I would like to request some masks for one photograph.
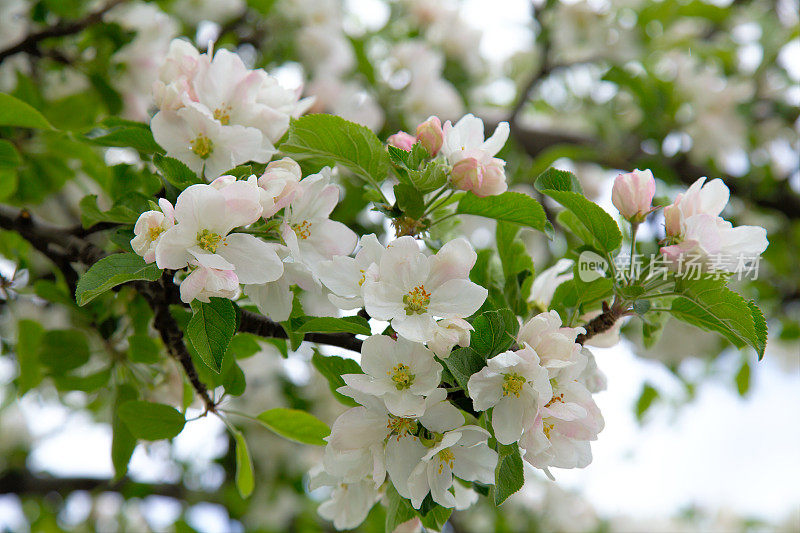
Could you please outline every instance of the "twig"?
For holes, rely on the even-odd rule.
[[[627,312],[626,306],[615,301],[610,308],[605,300],[602,305],[602,313],[588,322],[588,323],[582,327],[586,330],[586,333],[577,335],[575,342],[582,345],[589,339],[594,336],[604,333],[612,328],[618,319],[624,316]]]
[[[246,310],[242,310],[241,320],[239,331],[253,334],[264,337],[273,338],[288,338],[287,333],[279,323],[274,322],[266,317]],[[358,352],[361,350],[362,341],[356,338],[355,335],[347,333],[307,333],[303,339],[307,341],[334,346]]]
[[[20,42],[4,50],[0,51],[0,63],[8,57],[21,52],[26,52],[39,55],[38,48],[40,42],[50,38],[61,37],[79,33],[88,27],[101,21],[104,14],[118,5],[123,3],[128,0],[112,0],[107,4],[98,10],[91,13],[82,19],[67,23],[61,21],[42,30],[28,35]]]

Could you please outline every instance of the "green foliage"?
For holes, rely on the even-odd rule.
[[[19,374],[17,378],[17,383],[18,395],[21,396],[39,384],[42,378],[39,365],[39,351],[44,333],[44,328],[37,322],[32,320],[24,319],[19,321],[16,350],[16,357],[19,370]]]
[[[113,254],[100,260],[93,265],[80,277],[75,294],[75,301],[82,307],[103,293],[117,286],[127,282],[136,280],[155,281],[161,277],[161,270],[154,264],[148,264],[139,256],[133,253],[122,253],[120,254]]]
[[[505,192],[497,196],[479,197],[469,191],[459,202],[456,212],[460,214],[466,214],[477,215],[502,221],[515,223],[524,226],[533,228],[551,235],[553,230],[552,226],[546,217],[544,210],[538,201],[527,195],[515,192]]]
[[[524,475],[523,462],[517,444],[507,445],[499,445],[499,456],[497,465],[495,471],[495,484],[492,490],[495,505],[501,505],[507,498],[521,489],[524,483]]]
[[[184,416],[174,408],[164,404],[141,401],[128,401],[118,406],[117,414],[127,427],[133,436],[139,439],[153,441],[173,438],[181,432],[186,422]]]
[[[622,240],[622,235],[617,224],[611,216],[599,206],[584,197],[577,183],[577,178],[570,173],[550,169],[537,178],[535,185],[540,192],[554,199],[574,214],[576,219],[584,226],[589,235],[593,236],[594,241],[602,251],[612,252],[620,247]]]
[[[38,361],[52,372],[56,374],[61,374],[82,366],[89,361],[90,354],[88,342],[84,334],[76,330],[50,330],[45,332],[42,338],[39,352]]]
[[[346,405],[353,406],[358,404],[351,398],[343,395],[336,390],[346,384],[341,376],[344,374],[351,374],[364,373],[356,361],[336,356],[324,356],[320,352],[315,350],[312,359],[312,363],[315,368],[328,382],[331,391],[338,400]]]
[[[53,127],[39,111],[27,103],[20,100],[8,94],[0,93],[0,126],[14,126],[27,128],[46,129],[52,129]]]
[[[301,443],[322,446],[326,444],[324,438],[330,434],[330,428],[323,422],[308,412],[296,409],[274,408],[260,414],[256,417],[263,425],[275,433],[285,438]]]
[[[115,472],[115,479],[121,479],[127,472],[129,462],[137,443],[136,438],[121,417],[119,411],[120,406],[128,402],[135,401],[138,397],[137,391],[131,385],[121,385],[117,388],[113,408],[113,414],[111,423],[112,431],[111,457]]]
[[[195,173],[179,160],[159,154],[155,154],[153,158],[153,162],[158,169],[165,182],[171,184],[178,190],[182,190],[191,185],[203,182]]]
[[[635,412],[638,422],[642,421],[647,411],[659,397],[658,391],[649,383],[645,383],[636,404]]]
[[[516,335],[519,328],[519,324],[515,315],[510,309],[500,309],[502,310],[487,311],[476,317],[473,323],[474,330],[471,334],[470,347],[486,359],[490,358],[510,348],[515,341]]]
[[[670,311],[673,316],[685,322],[703,329],[718,332],[737,347],[748,345],[755,349],[760,359],[763,357],[767,339],[767,330],[766,323],[760,310],[754,303],[745,301],[743,297],[727,288],[725,280],[702,279],[683,281],[679,297],[673,301]]]
[[[417,514],[409,501],[399,495],[391,483],[387,486],[386,497],[388,501],[385,523],[385,532],[392,532],[400,525],[416,517]]]
[[[217,373],[221,371],[223,358],[237,329],[237,316],[234,302],[228,299],[214,297],[207,303],[195,300],[192,304],[193,314],[185,330],[186,335],[194,348],[208,367]]]
[[[457,383],[463,390],[467,390],[467,386],[469,379],[474,373],[479,372],[482,368],[486,366],[486,358],[471,347],[462,347],[454,350],[443,362],[446,368],[455,379]]]
[[[389,173],[390,163],[388,154],[380,140],[368,128],[333,115],[319,114],[311,114],[292,121],[287,140],[279,147],[283,152],[299,158],[318,158],[332,164],[337,164],[350,170],[369,183],[375,184],[384,180]]]
[[[255,483],[253,463],[243,434],[238,431],[233,432],[236,446],[235,450],[236,468],[235,481],[239,494],[244,498],[249,497],[252,493]]]
[[[128,147],[133,148],[144,154],[164,153],[164,151],[155,141],[148,125],[141,123],[115,118],[104,121],[102,125],[85,136],[89,142],[102,146],[111,147]]]
[[[296,333],[325,332],[342,332],[365,335],[370,335],[371,333],[367,320],[359,316],[352,316],[339,318],[329,317],[303,317],[308,319],[303,321],[301,325],[296,328]]]
[[[100,222],[109,222],[123,224],[134,224],[143,210],[134,209],[127,205],[123,204],[118,204],[106,211],[101,211],[97,204],[97,195],[87,195],[80,201],[79,206],[81,210],[81,222],[84,228],[89,228]]]
[[[11,142],[4,140],[0,140],[0,169],[15,168],[20,165],[21,161],[19,153],[15,147]]]

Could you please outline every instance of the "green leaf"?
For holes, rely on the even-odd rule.
[[[441,531],[449,519],[454,509],[444,507],[438,504],[434,504],[423,513],[423,509],[419,509],[418,513],[420,516],[422,525],[426,528],[433,531]]]
[[[425,209],[424,200],[422,193],[412,186],[404,183],[399,183],[394,186],[394,190],[397,206],[405,215],[415,220],[420,219],[424,213]]]
[[[54,128],[40,112],[28,104],[8,94],[0,93],[0,126],[13,126],[29,128],[50,129]]]
[[[500,309],[502,310],[487,311],[478,316],[472,323],[474,330],[471,334],[471,340],[470,347],[487,359],[492,357],[508,349],[514,342],[519,325],[515,315],[510,309]]]
[[[122,404],[138,399],[138,393],[131,385],[123,384],[118,387],[114,404],[114,415],[112,419],[112,434],[111,457],[115,472],[115,479],[119,481],[127,472],[129,462],[137,443],[136,438],[130,431],[119,415],[119,408]]]
[[[149,364],[156,363],[160,360],[161,345],[157,339],[146,334],[135,334],[128,337],[129,348],[128,351],[128,357],[132,362]]]
[[[423,193],[431,192],[445,185],[447,181],[448,170],[445,166],[435,161],[431,161],[426,164],[424,168],[417,170],[412,169],[408,170],[408,178],[412,185],[418,190]]]
[[[645,383],[636,404],[636,417],[639,422],[642,421],[646,412],[653,404],[659,395],[657,390],[653,386],[648,383]]]
[[[39,352],[42,339],[44,335],[44,329],[38,322],[27,319],[23,319],[18,322],[18,327],[17,344],[15,350],[16,358],[19,369],[19,374],[17,378],[17,392],[20,397],[39,384],[42,378],[39,363]]]
[[[39,352],[39,361],[54,373],[61,374],[79,367],[88,362],[90,355],[88,342],[84,334],[76,330],[51,330],[44,333]]]
[[[721,334],[737,347],[748,345],[754,348],[758,354],[759,360],[763,357],[767,338],[767,327],[762,313],[754,303],[745,301],[743,297],[727,288],[725,280],[704,279],[702,280],[684,281],[684,286],[680,296],[673,301],[670,311],[673,316],[687,323]]]
[[[99,222],[110,222],[122,224],[134,224],[141,213],[130,208],[124,205],[117,205],[106,211],[101,211],[97,204],[97,195],[87,195],[78,203],[81,210],[81,222],[84,228],[88,228]]]
[[[460,214],[468,214],[481,216],[507,222],[511,222],[536,229],[550,235],[552,234],[552,226],[547,219],[543,208],[537,200],[525,194],[516,192],[505,192],[497,196],[479,197],[469,191],[459,202],[456,212]]]
[[[187,336],[192,345],[207,366],[216,372],[220,372],[223,358],[236,331],[236,311],[234,303],[230,299],[213,297],[208,304],[195,300],[192,304],[193,314],[185,330]]]
[[[353,406],[358,404],[351,398],[343,395],[337,392],[338,388],[346,385],[342,377],[343,374],[351,374],[364,373],[357,362],[352,359],[348,359],[337,356],[325,356],[315,349],[312,359],[312,364],[328,382],[331,391],[342,404]]]
[[[234,436],[236,447],[235,451],[236,467],[235,482],[239,493],[244,499],[251,495],[254,488],[254,477],[253,464],[244,436],[240,431],[235,431]]]
[[[535,182],[535,188],[542,193],[546,190],[566,191],[584,194],[578,178],[573,173],[553,168],[549,168],[538,176]]]
[[[280,147],[281,151],[291,156],[319,158],[343,166],[370,183],[377,184],[386,178],[390,169],[390,161],[388,153],[376,135],[366,127],[346,120],[334,115],[320,114],[310,114],[291,121],[287,140]]]
[[[202,183],[204,181],[183,163],[176,159],[159,154],[155,154],[153,158],[153,162],[160,172],[164,180],[176,187],[179,191],[193,184]]]
[[[21,158],[16,148],[10,141],[4,140],[0,140],[0,168],[15,168],[21,164]]]
[[[266,427],[284,438],[306,444],[322,446],[326,445],[324,438],[330,434],[330,429],[325,423],[306,411],[284,408],[275,408],[264,412],[257,416],[258,420]]]
[[[546,189],[541,191],[552,198],[571,211],[593,239],[599,249],[608,252],[614,251],[621,245],[622,235],[616,222],[603,208],[587,199],[581,193]]]
[[[517,444],[513,444],[508,446],[500,446],[498,462],[495,471],[494,501],[495,505],[501,505],[507,498],[521,489],[524,483],[524,472],[522,459]]]
[[[306,321],[294,331],[298,333],[321,332],[343,332],[366,335],[371,335],[371,330],[367,320],[359,316],[352,316],[339,318],[327,317],[313,317]]]
[[[157,281],[161,275],[161,270],[154,264],[147,264],[139,255],[132,253],[121,253],[111,255],[95,263],[80,278],[76,288],[75,298],[78,305],[83,306],[107,290],[124,283],[135,280]]]
[[[174,438],[181,432],[186,422],[184,416],[174,408],[164,404],[141,401],[128,401],[119,406],[117,414],[136,438],[151,441]]]
[[[453,351],[446,359],[442,360],[451,374],[456,380],[459,386],[466,390],[469,379],[473,374],[479,371],[486,366],[486,358],[470,347],[460,348]]]
[[[417,513],[412,506],[409,500],[402,497],[397,492],[393,485],[389,482],[386,492],[388,503],[386,512],[385,527],[385,532],[393,532],[399,526],[404,523],[417,517]]]
[[[164,151],[154,140],[152,133],[147,125],[137,125],[125,125],[93,132],[87,135],[86,139],[90,142],[97,145],[111,147],[128,147],[133,148],[140,152],[148,154],[155,153],[164,153]]]

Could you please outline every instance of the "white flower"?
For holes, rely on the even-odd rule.
[[[178,0],[173,6],[173,12],[186,22],[192,25],[196,25],[205,20],[219,23],[223,23],[243,12],[246,6],[244,0]]]
[[[196,299],[208,303],[210,297],[218,297],[234,299],[239,295],[239,280],[234,270],[222,270],[205,267],[194,261],[190,261],[191,273],[180,283],[180,297],[183,302],[188,303]]]
[[[353,46],[345,34],[338,28],[321,24],[312,24],[301,28],[297,35],[297,42],[298,50],[304,64],[314,73],[340,77],[352,69],[356,64],[356,58]]]
[[[318,511],[319,515],[328,520],[332,521],[337,530],[353,529],[363,522],[373,505],[377,502],[379,495],[375,485],[368,480],[348,483],[344,483],[324,471],[320,470],[312,475],[309,482],[309,489],[314,490],[321,487],[329,486],[333,488],[330,498],[319,506]]]
[[[300,191],[286,208],[283,222],[281,226],[281,233],[294,259],[304,264],[313,272],[317,273],[321,262],[331,259],[336,256],[350,254],[356,246],[358,237],[353,231],[343,224],[328,218],[338,202],[339,190],[337,186],[330,183],[331,171],[326,167],[320,173],[306,177],[300,183]]]
[[[449,164],[454,165],[463,159],[474,158],[481,162],[488,162],[501,150],[509,136],[510,128],[507,122],[500,122],[492,136],[484,141],[484,125],[482,120],[471,114],[466,114],[454,126],[449,120],[443,125],[444,140],[441,152],[446,158]]]
[[[329,261],[320,262],[319,275],[321,282],[334,293],[329,296],[330,301],[340,309],[349,310],[363,307],[362,287],[368,275],[373,277],[377,272],[369,267],[378,263],[385,249],[373,233],[362,237],[360,241],[360,248],[354,258],[345,255],[337,256]]]
[[[552,266],[537,274],[531,286],[531,292],[528,301],[538,307],[538,311],[544,311],[548,309],[556,289],[560,285],[564,282],[573,279],[572,261],[568,259],[560,259]]]
[[[441,379],[442,366],[434,360],[434,354],[422,345],[400,338],[393,340],[390,336],[374,335],[365,340],[362,346],[361,366],[365,374],[346,374],[342,376],[346,384],[354,390],[381,398],[389,412],[399,417],[419,417],[425,413],[425,397],[437,388]]]
[[[541,408],[534,425],[526,431],[519,443],[521,449],[524,453],[524,459],[535,467],[543,469],[548,476],[552,478],[549,467],[566,468],[584,468],[592,461],[591,450],[589,441],[596,440],[598,434],[604,427],[603,418],[590,393],[583,385],[574,380],[556,384],[553,391],[553,398]]]
[[[522,325],[518,333],[517,340],[520,345],[526,344],[534,349],[544,367],[548,369],[551,379],[567,373],[571,374],[582,370],[586,360],[580,355],[581,345],[575,343],[575,339],[579,333],[584,332],[583,328],[575,328],[561,327],[561,318],[555,310],[538,314]]]
[[[631,221],[640,222],[652,211],[652,201],[656,188],[654,177],[650,170],[642,171],[637,169],[631,172],[617,175],[612,190],[612,201],[623,217]]]
[[[458,318],[453,319],[443,319],[437,322],[436,326],[432,329],[432,333],[431,337],[426,344],[428,348],[432,350],[437,357],[444,358],[448,358],[455,345],[466,347],[470,345],[470,333],[474,328],[466,320]]]
[[[548,371],[539,364],[539,358],[534,350],[527,346],[520,350],[504,352],[488,360],[486,367],[471,376],[468,382],[468,389],[475,411],[485,411],[492,407],[492,425],[495,436],[500,443],[508,445],[519,440],[524,429],[534,424],[539,408],[551,399],[552,393]]]
[[[202,266],[218,270],[235,270],[239,282],[246,284],[264,283],[278,279],[283,272],[283,265],[276,253],[275,245],[269,244],[251,235],[242,233],[230,233],[234,228],[251,224],[260,217],[261,209],[258,200],[259,196],[255,178],[251,177],[249,181],[237,181],[226,186],[218,182],[219,190],[214,186],[199,184],[188,187],[178,197],[175,208],[175,225],[162,235],[156,248],[156,262],[159,268],[180,269],[195,261]]]
[[[382,320],[389,320],[399,335],[417,342],[425,342],[431,340],[436,323],[435,318],[465,318],[478,310],[485,300],[488,293],[486,289],[470,281],[468,275],[476,260],[476,253],[465,239],[461,238],[448,242],[434,256],[427,256],[420,251],[415,240],[410,237],[403,237],[389,244],[378,265],[378,281],[367,279],[363,285],[365,308],[372,317]]]
[[[267,219],[289,204],[300,189],[299,183],[301,179],[301,170],[299,165],[288,156],[279,160],[270,162],[267,166],[263,175],[258,178],[258,185],[263,190],[260,201],[262,208],[262,216]]]
[[[262,150],[262,133],[258,129],[237,125],[223,126],[199,104],[190,103],[174,112],[165,110],[157,112],[151,121],[151,128],[156,142],[166,150],[168,156],[176,158],[183,162],[196,173],[201,173],[210,178],[216,178],[224,172],[250,160],[268,160],[272,152]]]
[[[727,204],[729,197],[729,190],[722,180],[716,178],[705,184],[706,178],[700,178],[683,194],[679,194],[674,203],[664,209],[667,236],[672,245],[661,248],[661,253],[675,264],[687,260],[695,260],[701,265],[708,265],[717,270],[732,272],[741,266],[756,259],[768,246],[765,228],[757,226],[740,226],[736,227],[719,216]]]
[[[157,211],[153,210],[142,213],[139,217],[134,227],[134,232],[135,236],[131,241],[131,246],[135,253],[143,257],[146,263],[151,263],[155,261],[155,250],[162,234],[174,225],[174,209],[171,203],[167,200],[162,198],[158,202],[161,211]]]
[[[413,506],[418,509],[429,492],[433,501],[445,507],[452,508],[456,506],[456,497],[448,490],[453,486],[454,476],[467,481],[476,481],[487,484],[494,484],[494,472],[497,461],[497,452],[488,447],[489,433],[481,427],[469,425],[452,428],[452,420],[441,420],[448,423],[442,425],[430,424],[425,426],[426,432],[420,435],[420,440],[402,440],[392,447],[387,445],[386,454],[387,469],[394,485],[400,495],[410,499]]]

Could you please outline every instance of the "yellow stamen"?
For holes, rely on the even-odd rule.
[[[199,246],[203,249],[211,253],[216,253],[219,243],[222,238],[219,234],[213,233],[206,229],[201,230],[203,231],[198,232],[196,238]]]
[[[398,364],[389,372],[391,379],[395,384],[397,390],[404,390],[410,388],[414,381],[415,376],[409,372],[410,368],[404,364]]]
[[[222,125],[228,125],[230,122],[230,113],[231,107],[227,105],[221,107],[216,109],[213,114],[214,119],[218,120]]]
[[[441,450],[437,455],[440,462],[439,464],[438,473],[441,474],[443,470],[445,464],[447,464],[452,470],[454,466],[454,460],[455,458],[453,452],[448,448],[444,448],[446,449]]]
[[[206,159],[210,156],[213,151],[213,143],[207,136],[203,134],[199,134],[194,140],[190,141],[190,145],[193,152],[202,159]]]
[[[503,392],[503,396],[507,396],[511,394],[515,395],[518,399],[523,386],[526,382],[524,377],[515,373],[509,373],[504,376],[504,381],[502,386]]]
[[[306,220],[299,224],[292,224],[291,226],[298,238],[302,240],[306,240],[310,236],[312,223]]]
[[[406,305],[405,310],[407,315],[420,314],[424,314],[427,310],[430,303],[431,294],[425,290],[424,285],[420,285],[415,287],[407,294],[403,296],[403,303]]]
[[[157,226],[150,228],[148,232],[148,236],[151,241],[154,241],[159,238],[159,237],[165,230],[166,229],[161,226]]]

